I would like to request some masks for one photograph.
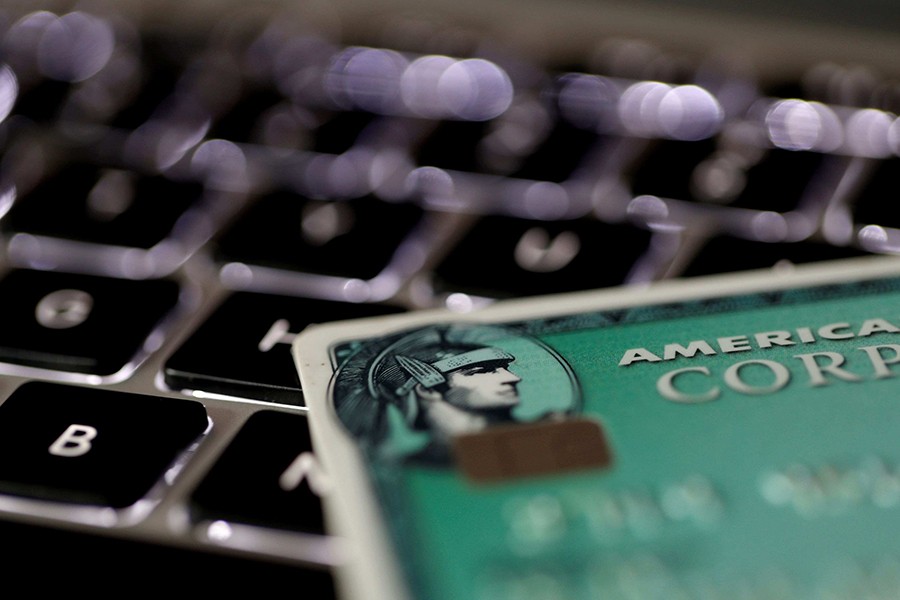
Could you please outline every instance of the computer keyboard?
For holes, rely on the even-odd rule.
[[[685,57],[650,40],[598,40],[596,53],[577,63],[538,62],[470,31],[433,27],[386,45],[384,36],[338,35],[275,16],[252,23],[224,10],[215,26],[166,28],[114,10],[22,11],[0,8],[0,451],[0,536],[4,563],[26,565],[48,547],[59,547],[72,574],[98,560],[137,575],[143,563],[196,573],[254,573],[268,581],[308,581],[317,598],[332,598],[328,570],[340,564],[348,549],[327,533],[317,498],[328,489],[306,433],[303,399],[288,344],[307,324],[443,306],[463,313],[496,299],[596,288],[897,251],[900,246],[900,217],[892,202],[898,183],[900,84],[862,64],[811,63],[791,78],[754,76],[710,55]]]

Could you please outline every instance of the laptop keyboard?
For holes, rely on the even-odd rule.
[[[469,34],[386,44],[380,39],[344,39],[275,18],[245,28],[219,24],[209,30],[149,27],[122,13],[0,12],[0,401],[0,536],[23,541],[20,564],[33,560],[41,543],[68,549],[74,565],[105,559],[134,574],[147,561],[177,570],[187,559],[213,577],[222,568],[306,583],[322,598],[333,597],[327,571],[343,560],[340,540],[325,533],[318,496],[327,492],[327,478],[318,470],[305,429],[303,398],[287,347],[296,334],[311,323],[442,306],[465,312],[495,299],[588,289],[898,251],[900,218],[892,201],[898,182],[900,86],[859,65],[813,64],[788,82],[715,66],[714,56],[684,58],[644,41],[605,41],[593,58],[577,65],[539,64]],[[64,470],[79,456],[91,457],[80,472]]]

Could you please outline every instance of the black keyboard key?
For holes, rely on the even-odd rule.
[[[199,402],[129,394],[121,392],[38,382],[32,382],[19,387],[0,407],[0,491],[24,497],[122,508],[130,506],[146,495],[178,457],[207,430],[208,421],[204,407]]]
[[[328,571],[275,561],[225,555],[219,552],[157,544],[102,534],[71,531],[32,524],[0,521],[0,537],[4,544],[4,584],[11,587],[21,583],[27,589],[56,590],[69,595],[76,581],[90,581],[91,593],[102,597],[119,597],[127,589],[170,596],[176,587],[181,592],[202,596],[210,594],[226,596],[234,595],[236,582],[248,582],[256,594],[273,597],[295,589],[302,600],[335,600],[331,575]],[[47,565],[52,561],[52,576],[46,576],[38,583],[35,578],[35,570]],[[138,595],[127,591],[124,595]]]
[[[240,143],[263,143],[265,137],[261,130],[265,125],[265,118],[267,114],[281,107],[287,110],[290,106],[283,96],[272,89],[262,88],[252,90],[243,95],[215,124],[208,135],[212,138],[221,138]]]
[[[195,182],[178,182],[159,176],[144,176],[125,170],[103,168],[85,163],[73,163],[65,166],[18,200],[4,220],[4,228],[12,231],[133,248],[150,248],[168,236],[177,220],[190,206],[201,198],[202,186]]]
[[[561,119],[544,107],[536,104],[513,107],[514,115],[507,114],[490,121],[444,121],[438,124],[434,132],[429,135],[419,149],[417,164],[459,171],[505,174],[516,178],[558,182],[567,180],[582,163],[586,155],[601,139],[596,132],[581,128]]]
[[[771,243],[720,236],[713,238],[703,247],[684,272],[683,276],[695,276],[775,267],[780,262],[798,264],[862,256],[867,253],[852,247],[838,247],[811,241],[783,243]]]
[[[771,149],[761,160],[747,171],[747,180],[743,191],[734,202],[734,206],[784,213],[796,209],[807,187],[822,163],[824,155],[814,152]]]
[[[492,297],[505,297],[542,294],[605,287],[623,283],[633,264],[647,250],[650,232],[626,225],[613,225],[587,220],[544,222],[495,216],[481,219],[435,270],[435,289],[440,292],[463,292]]]
[[[360,199],[341,201],[314,201],[295,194],[280,192],[261,198],[219,241],[219,257],[228,262],[240,262],[304,272],[368,280],[377,275],[389,262],[397,247],[421,217],[422,210],[410,204],[389,204],[368,196]]]
[[[179,293],[179,286],[171,280],[122,280],[90,276],[26,270],[13,270],[0,281],[0,296],[3,300],[3,309],[0,313],[0,361],[27,366],[97,375],[113,375],[125,367],[141,348],[144,341],[164,315],[176,305]]]
[[[160,67],[152,64],[144,66],[144,79],[141,83],[139,92],[134,95],[134,100],[116,114],[112,121],[113,127],[129,130],[135,130],[154,116],[174,90],[177,82],[178,74],[172,67]]]
[[[418,164],[446,169],[479,172],[485,170],[479,159],[478,145],[487,132],[487,122],[457,121],[444,121],[437,126],[434,132],[430,134],[419,149]]]
[[[513,177],[543,181],[562,182],[571,176],[582,163],[590,150],[603,139],[594,132],[581,129],[564,121],[560,120],[542,143],[523,162],[519,169],[512,173]]]
[[[302,404],[299,382],[290,352],[290,341],[309,324],[399,312],[397,308],[382,305],[360,304],[239,292],[229,297],[212,315],[166,362],[164,372],[166,384],[173,389],[187,389],[294,405]]]
[[[45,79],[20,94],[15,105],[14,114],[22,115],[38,122],[51,122],[56,119],[72,88],[70,82],[57,81]]]
[[[317,152],[332,154],[340,154],[345,152],[353,146],[360,135],[376,118],[374,114],[358,111],[350,111],[333,114],[327,117],[322,125],[314,131],[313,150]]]
[[[854,221],[860,225],[873,224],[896,228],[900,226],[900,205],[897,201],[898,190],[900,190],[900,158],[894,158],[881,162],[858,196],[853,211]]]
[[[420,165],[452,170],[508,175],[525,179],[546,180],[557,182],[567,179],[582,161],[585,155],[598,139],[596,133],[575,127],[562,120],[538,99],[523,99],[513,104],[504,114],[488,121],[441,121],[420,146],[416,161]]]
[[[316,492],[322,483],[312,450],[306,416],[272,411],[260,411],[251,416],[192,495],[191,501],[194,517],[199,520],[222,520],[316,534],[325,534],[320,499]]]
[[[697,170],[715,152],[715,144],[712,138],[695,142],[673,141],[660,141],[634,172],[632,190],[635,195],[650,195],[681,200],[707,200],[716,198],[704,197],[703,190],[698,189],[694,179],[699,176]],[[720,176],[729,176],[728,172]],[[740,178],[744,174],[739,172]]]
[[[187,56],[197,53],[200,47],[195,40],[190,40],[187,36],[181,37],[144,35],[142,39],[141,64],[140,68],[141,76],[140,90],[134,97],[114,118],[111,125],[116,128],[131,130],[136,129],[150,119],[162,117],[159,109],[173,103],[171,99],[177,88]]]

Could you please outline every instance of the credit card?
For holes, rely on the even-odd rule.
[[[900,262],[885,258],[847,261],[790,270],[670,282],[655,286],[503,302],[470,314],[434,311],[313,327],[299,337],[293,348],[310,416],[314,445],[333,484],[326,505],[330,524],[347,540],[348,560],[339,577],[345,597],[356,599],[732,599],[899,598],[900,590]]]

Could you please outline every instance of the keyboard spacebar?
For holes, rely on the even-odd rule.
[[[200,591],[205,595],[220,592],[226,597],[235,591],[235,586],[250,586],[254,597],[272,597],[277,592],[306,600],[334,600],[334,593],[331,575],[328,571],[141,542],[24,524],[0,521],[0,570],[6,590],[18,582],[28,586],[29,590],[53,589],[84,592],[91,596],[108,597],[102,592],[115,593],[120,597],[136,597],[141,592],[177,592]]]

